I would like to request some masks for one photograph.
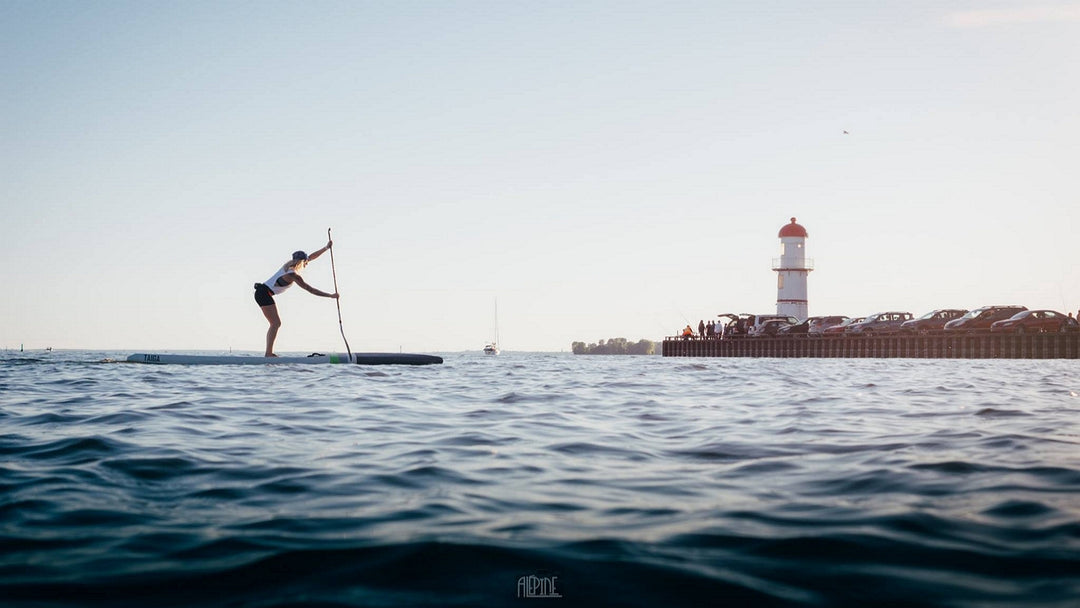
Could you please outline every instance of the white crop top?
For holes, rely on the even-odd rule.
[[[293,284],[290,282],[283,285],[278,285],[278,279],[287,274],[297,274],[294,269],[290,269],[282,268],[264,283],[275,295],[281,294]]]

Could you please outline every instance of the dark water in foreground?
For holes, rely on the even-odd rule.
[[[1077,361],[671,359],[540,354],[447,355],[444,366],[157,367],[101,361],[122,353],[63,352],[47,354],[0,353],[0,604],[7,606],[771,606],[1077,606],[1080,596],[1080,375]],[[530,591],[561,597],[518,597]]]

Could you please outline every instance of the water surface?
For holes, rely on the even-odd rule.
[[[7,606],[379,606],[600,605],[861,606],[1075,606],[1080,592],[1080,380],[1076,361],[688,359],[514,353],[446,355],[442,366],[149,366],[110,362],[128,353],[56,352],[0,354],[0,599]],[[523,581],[545,581],[552,598],[521,598]]]

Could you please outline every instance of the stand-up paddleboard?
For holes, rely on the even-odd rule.
[[[443,363],[443,358],[434,355],[397,353],[352,353],[351,357],[345,354],[315,354],[308,356],[287,356],[273,357],[228,355],[214,356],[171,354],[158,354],[138,353],[129,356],[126,362],[153,364],[208,365],[255,365],[278,364],[319,364],[352,363],[367,365],[426,365]]]

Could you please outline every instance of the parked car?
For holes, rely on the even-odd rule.
[[[852,321],[848,316],[823,316],[821,317],[814,317],[809,327],[808,334],[823,334],[827,329]]]
[[[809,333],[809,329],[813,322],[821,318],[819,317],[810,317],[805,320],[797,324],[780,327],[777,333],[780,335],[804,335]]]
[[[793,326],[786,318],[781,318],[779,319],[769,319],[755,328],[754,332],[751,336],[755,337],[776,336],[781,328]]]
[[[1007,319],[1020,312],[1028,310],[1025,306],[1008,305],[1010,306],[986,306],[972,310],[960,318],[947,322],[944,327],[944,331],[959,331],[988,330],[994,322]]]
[[[719,321],[724,324],[724,336],[729,337],[741,335],[745,335],[755,316],[747,313],[723,313],[716,315],[723,320]]]
[[[901,324],[900,330],[904,332],[930,331],[943,329],[944,325],[949,321],[960,318],[968,312],[966,309],[938,309],[927,313],[921,317],[907,321]]]
[[[906,321],[911,320],[913,315],[907,312],[885,312],[883,313],[876,313],[867,317],[862,321],[858,323],[852,323],[846,327],[845,333],[891,333],[899,331],[900,325]]]
[[[822,333],[830,335],[835,334],[843,334],[850,325],[864,321],[866,317],[861,317],[857,318],[850,318],[836,325],[825,328]]]
[[[778,320],[783,321],[786,326],[788,324],[793,325],[798,323],[798,319],[792,316],[782,315],[753,315],[747,330],[748,335],[753,336],[762,332],[764,326],[769,322]],[[776,330],[772,329],[774,335]]]
[[[1013,332],[1017,333],[1038,332],[1051,332],[1078,331],[1078,325],[1076,320],[1061,313],[1050,310],[1028,310],[1016,314],[1009,318],[992,323],[990,329],[994,332]]]

